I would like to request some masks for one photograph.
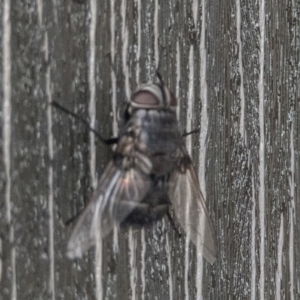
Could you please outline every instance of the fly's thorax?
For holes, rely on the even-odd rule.
[[[159,176],[165,175],[173,169],[176,159],[177,149],[182,145],[182,138],[179,132],[175,111],[166,109],[140,109],[133,112],[132,121],[136,126],[140,128],[139,137],[139,143],[146,146],[146,152],[150,159],[153,167],[152,169],[152,173]]]
[[[146,145],[148,149],[156,149],[160,152],[162,152],[158,149],[165,148],[163,144],[167,145],[169,143],[176,145],[181,141],[181,136],[179,132],[177,120],[176,113],[171,110],[163,109],[139,109],[134,112],[132,116],[131,123],[134,127],[139,128],[139,141]]]

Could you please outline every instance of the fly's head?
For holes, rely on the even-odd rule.
[[[131,114],[135,111],[139,109],[150,109],[175,111],[177,106],[177,100],[174,94],[161,82],[159,83],[155,83],[144,85],[140,87],[132,94],[128,109],[128,113]]]

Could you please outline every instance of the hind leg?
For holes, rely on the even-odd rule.
[[[132,211],[126,219],[121,224],[128,224],[132,225],[143,226],[148,225],[162,218],[168,212],[170,205],[169,197],[167,193],[164,189],[156,187],[157,188],[151,190],[145,197],[142,201],[138,203],[130,201],[121,201],[119,209],[125,209],[125,205],[128,212],[128,206],[132,206]]]

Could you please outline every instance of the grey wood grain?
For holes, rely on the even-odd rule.
[[[298,299],[300,295],[299,203],[298,199],[299,171],[299,70],[300,2],[291,0],[279,1],[199,1],[152,0],[148,1],[46,0],[24,1],[3,0],[0,4],[1,21],[0,116],[1,132],[0,147],[0,299],[95,299],[100,295],[106,299]],[[112,235],[102,241],[102,271],[96,271],[94,249],[90,250],[81,260],[69,261],[66,256],[66,245],[72,229],[64,223],[84,208],[92,191],[95,179],[101,175],[111,156],[111,149],[95,140],[83,125],[47,104],[53,99],[90,121],[95,115],[95,127],[105,137],[115,136],[120,128],[127,99],[139,84],[155,80],[156,68],[160,71],[166,83],[176,94],[180,102],[178,114],[182,132],[199,127],[200,132],[187,138],[187,145],[195,165],[211,216],[217,232],[219,252],[217,261],[211,266],[198,256],[194,247],[186,242],[184,232],[180,237],[166,219],[145,230],[120,230],[116,238]]]

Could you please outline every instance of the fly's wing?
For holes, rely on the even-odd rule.
[[[73,231],[68,244],[67,254],[69,258],[81,257],[83,253],[95,244],[95,238],[100,235],[103,239],[113,228],[114,224],[118,224],[128,216],[135,207],[135,205],[141,201],[149,189],[150,185],[150,181],[147,170],[151,167],[144,165],[151,164],[146,157],[137,154],[134,159],[135,163],[132,167],[126,167],[126,169],[116,165],[114,161],[110,162],[103,174],[95,191],[94,192],[88,205],[80,217]],[[130,203],[130,205],[124,205],[117,207],[120,202]]]
[[[206,260],[212,264],[216,260],[217,250],[217,246],[215,232],[207,210],[204,198],[201,192],[197,176],[191,162],[191,160],[185,148],[183,146],[179,151],[177,163],[176,167],[170,178],[169,191],[168,191],[170,199],[175,211],[175,214],[181,226],[185,231],[187,235],[195,245],[198,251],[202,253]]]

